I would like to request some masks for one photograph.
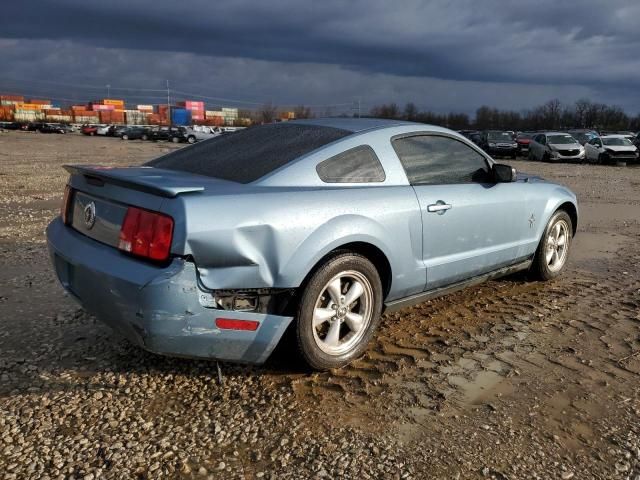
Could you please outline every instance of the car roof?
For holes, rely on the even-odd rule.
[[[409,125],[423,126],[423,124],[408,121],[374,118],[319,118],[315,119],[293,120],[288,123],[307,125],[313,125],[323,127],[328,127],[345,130],[355,133],[368,130]]]
[[[570,134],[566,132],[554,131],[547,131],[543,132],[540,132],[546,135],[566,135],[570,136]]]
[[[625,134],[607,134],[609,135],[604,135],[600,137],[602,138],[627,138],[631,135]]]

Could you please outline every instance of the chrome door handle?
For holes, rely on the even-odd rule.
[[[427,206],[427,211],[433,213],[437,213],[441,215],[445,213],[448,210],[452,208],[452,204],[447,204],[440,200],[433,204]]]

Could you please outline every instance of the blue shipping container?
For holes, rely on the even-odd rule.
[[[180,126],[187,126],[191,124],[191,111],[183,108],[171,107],[171,121],[173,125]]]

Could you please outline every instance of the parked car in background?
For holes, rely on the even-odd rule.
[[[9,130],[21,130],[23,126],[23,124],[19,122],[0,122],[0,129]]]
[[[572,129],[567,132],[574,138],[583,146],[592,139],[598,136],[598,133],[593,130],[587,129]]]
[[[222,134],[219,132],[215,132],[209,127],[187,127],[181,126],[174,129],[174,135],[171,140],[177,143],[186,141],[186,142],[191,144],[212,138]]]
[[[156,141],[169,141],[172,137],[172,133],[169,127],[159,127],[149,130],[149,140]]]
[[[49,133],[66,134],[68,130],[65,126],[57,123],[44,123],[39,125],[37,131],[41,133]]]
[[[529,149],[529,145],[534,134],[525,132],[519,132],[516,136],[516,141],[517,145],[518,155],[523,156],[528,156]]]
[[[513,137],[513,132],[507,131],[484,131],[481,136],[480,147],[491,156],[507,156],[515,159],[518,152],[518,145]]]
[[[85,135],[91,136],[95,136],[98,129],[98,125],[92,125],[86,124],[81,127],[81,133]]]
[[[638,162],[638,148],[624,135],[610,135],[591,139],[585,146],[586,159],[590,162],[604,164],[611,164],[634,163]]]
[[[34,132],[39,131],[44,128],[45,124],[44,122],[28,122],[27,124],[23,126],[23,130],[30,131]]]
[[[548,161],[582,161],[585,157],[585,149],[575,138],[567,133],[561,132],[547,132],[541,133],[534,136],[530,143],[529,156],[529,160]]]
[[[124,140],[133,140],[137,139],[146,140],[149,138],[149,129],[142,127],[137,127],[133,126],[135,127],[130,127],[122,130],[120,134],[120,138]]]
[[[63,287],[91,313],[147,350],[168,355],[257,363],[265,361],[290,325],[302,357],[315,369],[340,368],[360,356],[373,336],[382,313],[421,302],[481,281],[525,269],[543,281],[555,278],[564,271],[577,225],[577,197],[564,186],[516,173],[511,166],[498,163],[462,135],[440,127],[392,120],[333,118],[269,124],[218,137],[173,152],[138,167],[104,169],[84,164],[65,167],[70,174],[60,215],[46,229],[53,267]]]
[[[96,135],[104,136],[108,136],[110,135],[112,126],[110,125],[98,125],[96,131]]]
[[[477,145],[481,145],[480,144],[482,137],[481,132],[472,130],[465,130],[458,132],[460,133]]]

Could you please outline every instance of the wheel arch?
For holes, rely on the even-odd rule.
[[[364,241],[351,241],[337,245],[318,259],[307,273],[300,285],[301,289],[305,286],[316,271],[323,265],[332,258],[338,255],[346,253],[353,253],[361,255],[371,262],[377,271],[379,275],[383,291],[383,301],[390,292],[392,280],[392,271],[391,264],[385,253],[377,246],[371,243]]]
[[[557,207],[555,211],[563,210],[566,211],[570,218],[572,223],[573,236],[575,236],[577,229],[578,217],[578,213],[576,205],[569,201],[566,201]]]

